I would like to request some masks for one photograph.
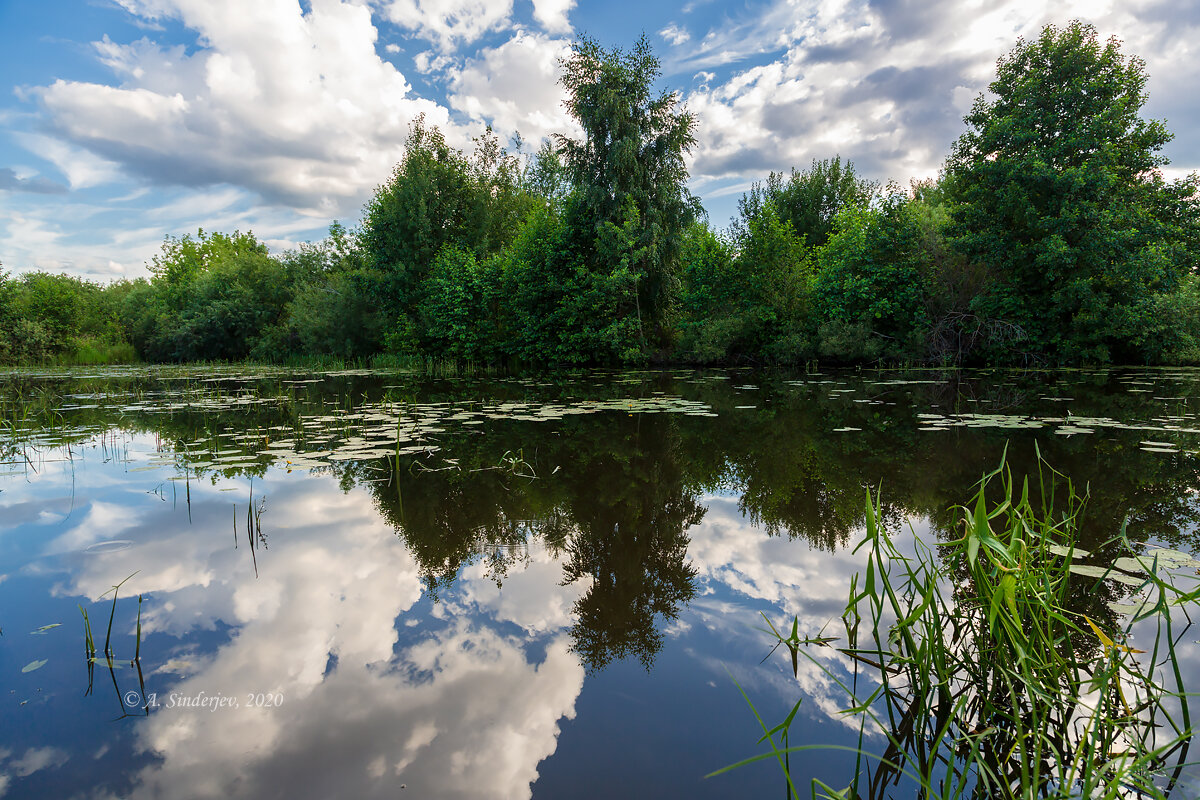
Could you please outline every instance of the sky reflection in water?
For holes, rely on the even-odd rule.
[[[1113,374],[1006,375],[751,376],[747,373],[584,375],[558,381],[423,382],[376,375],[225,375],[203,384],[196,372],[61,379],[25,376],[8,382],[0,477],[0,670],[5,683],[0,741],[0,797],[395,797],[402,786],[415,797],[737,796],[781,789],[775,765],[763,764],[705,781],[703,774],[755,752],[755,723],[729,678],[734,675],[772,722],[803,695],[804,729],[814,742],[849,743],[855,733],[837,713],[846,703],[826,674],[803,659],[794,678],[785,653],[769,657],[759,611],[779,622],[799,614],[803,636],[840,616],[851,575],[863,561],[849,549],[860,533],[864,485],[882,485],[888,517],[900,537],[937,538],[951,522],[946,513],[1008,446],[1016,470],[1031,466],[1034,441],[1053,464],[1092,488],[1089,535],[1099,543],[1128,515],[1131,536],[1192,551],[1196,518],[1198,374],[1179,370]],[[90,695],[79,609],[83,604],[99,640],[105,636],[113,585],[132,575],[121,587],[112,633],[119,669],[96,665]],[[793,761],[798,773],[845,785],[852,761],[822,753]],[[1080,607],[1111,626],[1119,620],[1107,606],[1127,588],[1080,586]],[[138,595],[142,595],[142,685],[131,666]],[[260,509],[261,535],[250,544],[247,510]],[[1200,666],[1191,648],[1181,654],[1193,676]],[[816,656],[845,673],[830,649]],[[142,713],[142,689],[159,707]]]

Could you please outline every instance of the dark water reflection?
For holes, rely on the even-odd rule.
[[[704,781],[703,774],[752,753],[759,734],[729,675],[749,691],[769,719],[781,718],[800,695],[810,742],[848,743],[855,733],[836,714],[844,704],[827,675],[810,665],[795,675],[757,629],[760,610],[776,621],[798,614],[809,635],[840,614],[858,558],[847,548],[861,532],[864,486],[882,486],[886,519],[902,536],[947,537],[956,504],[1005,449],[1016,474],[1036,469],[1036,452],[1090,492],[1084,543],[1101,563],[1120,554],[1107,542],[1124,524],[1131,539],[1196,551],[1200,372],[1176,371],[759,375],[746,372],[585,374],[537,380],[421,381],[398,375],[169,371],[11,376],[4,388],[0,459],[0,704],[0,797],[372,797],[747,796],[783,788],[772,764]],[[113,638],[118,670],[97,663],[90,694],[79,603],[102,639],[114,584],[131,575],[116,606]],[[1110,605],[1131,588],[1078,581],[1077,607],[1110,629],[1122,623]],[[796,774],[846,785],[852,759],[827,752],[792,761]],[[142,596],[141,682],[132,668],[138,595]],[[142,694],[159,704],[144,714]]]

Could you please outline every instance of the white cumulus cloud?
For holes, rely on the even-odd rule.
[[[534,17],[548,32],[558,34],[570,33],[572,27],[568,17],[575,4],[575,0],[533,0],[534,12]]]
[[[1124,4],[1084,3],[1079,0],[915,3],[904,0],[809,0],[779,1],[754,10],[754,15],[713,30],[673,64],[680,72],[733,64],[774,51],[769,61],[731,72],[722,82],[709,80],[686,98],[699,120],[699,146],[692,163],[698,189],[764,177],[768,171],[807,167],[811,160],[840,154],[853,160],[863,174],[878,179],[924,177],[935,174],[964,125],[961,117],[973,99],[994,79],[995,59],[1009,51],[1020,37],[1035,38],[1045,24],[1064,24],[1076,18],[1096,25],[1102,37],[1120,35],[1125,53],[1145,57],[1151,77],[1146,116],[1166,115],[1171,129],[1181,133],[1200,116],[1190,98],[1200,74],[1195,56],[1200,14],[1170,13],[1151,0]],[[1200,143],[1178,143],[1167,153],[1190,170],[1200,166]]]
[[[383,6],[386,16],[391,22],[415,32],[420,36],[434,42],[444,50],[452,50],[460,45],[473,43],[486,33],[511,26],[512,0],[388,0]]]
[[[487,121],[504,136],[519,131],[527,140],[538,140],[553,132],[572,131],[572,123],[562,104],[563,94],[559,82],[559,60],[569,53],[569,42],[539,34],[519,31],[516,35],[498,47],[483,50],[463,67],[452,72],[449,99],[451,107],[481,122]]]
[[[409,124],[421,112],[434,124],[449,126],[445,108],[414,96],[405,77],[375,52],[377,33],[368,6],[337,0],[315,0],[306,14],[297,3],[279,0],[247,4],[231,0],[126,0],[131,11],[156,17],[173,16],[198,34],[200,47],[189,55],[180,47],[164,47],[146,38],[127,45],[105,39],[95,45],[98,55],[120,79],[119,85],[60,80],[36,91],[58,136],[135,175],[163,184],[203,186],[227,183],[248,188],[268,201],[327,216],[358,208],[368,192],[384,178],[400,155]]]

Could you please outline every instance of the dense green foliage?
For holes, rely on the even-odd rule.
[[[831,159],[814,160],[810,168],[800,173],[794,169],[786,181],[780,173],[771,173],[764,183],[756,183],[740,202],[741,220],[734,223],[736,228],[749,219],[757,217],[767,205],[772,205],[781,219],[791,224],[792,229],[810,247],[817,248],[827,243],[835,228],[835,220],[839,213],[848,208],[866,208],[880,189],[876,183],[860,178],[851,162],[843,162],[839,155]]]
[[[170,236],[150,265],[151,279],[106,286],[40,273],[0,278],[0,359],[6,362],[332,358],[365,360],[379,355],[423,363],[510,367],[686,361],[699,363],[910,362],[934,363],[1200,363],[1200,178],[1164,181],[1162,147],[1171,138],[1162,122],[1140,119],[1146,76],[1143,63],[1083,24],[1052,27],[1000,60],[990,95],[978,99],[939,179],[882,189],[838,156],[752,184],[727,231],[713,230],[687,188],[686,157],[696,143],[696,121],[671,92],[654,93],[661,70],[644,37],[628,53],[582,38],[562,62],[566,104],[583,134],[579,140],[558,136],[531,155],[508,151],[489,129],[464,153],[419,118],[410,130],[403,159],[366,205],[361,226],[351,232],[335,222],[326,241],[274,255],[249,232]]]
[[[1145,99],[1146,74],[1142,60],[1123,56],[1115,39],[1101,44],[1093,27],[1075,22],[1062,30],[1048,26],[1036,41],[1022,42],[999,63],[991,99],[980,97],[965,120],[971,128],[956,142],[948,167],[954,194],[955,241],[964,254],[988,264],[997,278],[994,290],[976,304],[980,309],[1023,327],[1032,350],[1061,360],[1138,361],[1160,357],[1160,342],[1148,340],[1159,296],[1176,290],[1183,275],[1197,268],[1196,178],[1168,185],[1157,170],[1167,161],[1159,152],[1171,137],[1162,122],[1143,120],[1137,115]]]
[[[689,174],[684,159],[695,143],[693,115],[676,111],[677,99],[673,93],[651,94],[661,70],[644,35],[630,53],[603,50],[596,42],[585,38],[574,46],[572,56],[563,62],[566,106],[585,131],[582,141],[556,136],[574,189],[565,213],[568,239],[578,250],[587,272],[609,278],[607,289],[631,296],[636,310],[640,348],[644,351],[648,342],[661,346],[670,339],[667,327],[677,291],[680,246],[685,228],[700,212],[698,201],[684,188]]]
[[[874,210],[850,206],[836,216],[836,231],[817,257],[817,277],[814,289],[819,318],[825,320],[821,329],[821,354],[849,360],[873,360],[883,354],[894,358],[919,357],[929,321],[925,306],[930,291],[927,266],[921,247],[922,230],[915,211],[905,195],[893,192]]]
[[[133,285],[123,281],[106,287],[70,276],[32,272],[13,278],[0,270],[0,362],[36,363],[55,358],[71,363],[106,363],[132,360],[135,356],[126,339],[122,325],[124,300]]]
[[[265,247],[252,234],[236,232],[232,235],[200,231],[196,237],[168,238],[150,266],[151,280],[135,287],[128,296],[126,313],[133,343],[146,358],[159,361],[184,361],[208,359],[240,360],[249,356],[265,330],[278,322],[284,305],[292,299],[292,285],[282,260],[272,258]]]
[[[407,139],[405,157],[367,205],[361,232],[361,243],[368,265],[380,273],[384,290],[377,299],[391,318],[411,316],[420,301],[423,283],[442,249],[453,246],[482,258],[501,250],[510,240],[535,202],[523,185],[520,161],[505,151],[490,130],[475,141],[476,149],[471,158],[447,144],[439,130],[425,127],[423,119],[416,120]]]

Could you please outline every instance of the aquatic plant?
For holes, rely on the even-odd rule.
[[[1018,486],[1004,464],[981,480],[973,503],[957,508],[963,535],[934,549],[917,539],[914,555],[904,553],[881,523],[880,495],[866,492],[866,534],[856,549],[868,552],[866,570],[853,578],[843,616],[846,646],[838,647],[854,677],[848,681],[814,650],[833,647],[840,637],[800,638],[796,619],[787,637],[768,621],[770,636],[790,652],[794,672],[802,654],[842,689],[849,703],[844,712],[859,728],[855,772],[840,791],[813,777],[808,780],[813,798],[884,798],[906,778],[920,798],[1016,798],[1169,797],[1182,774],[1193,729],[1176,651],[1178,631],[1171,614],[1200,596],[1200,590],[1183,591],[1157,557],[1124,562],[1142,571],[1135,583],[1149,596],[1121,630],[1107,630],[1090,617],[1069,608],[1068,586],[1077,579],[1075,537],[1085,502],[1070,481],[1041,462],[1034,493],[1027,478]],[[798,705],[783,723],[770,729],[754,709],[771,750],[713,773],[774,757],[784,770],[790,796],[799,797],[800,776],[792,774],[786,755],[801,750],[846,749],[822,744],[789,745],[785,739]],[[1132,625],[1141,621],[1155,628],[1149,654],[1129,646]],[[987,502],[988,486],[997,480],[1002,486],[999,502]],[[878,733],[887,744],[882,754],[869,748]],[[1056,512],[1052,497],[1066,497]]]

